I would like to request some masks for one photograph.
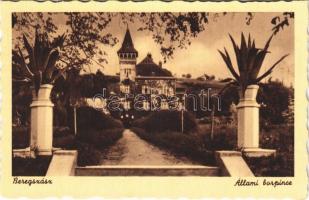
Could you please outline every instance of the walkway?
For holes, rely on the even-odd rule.
[[[135,133],[128,129],[123,132],[123,137],[114,145],[107,150],[105,157],[102,161],[101,165],[194,165],[193,162],[185,158],[177,158],[169,153],[162,150],[158,148],[139,138]]]

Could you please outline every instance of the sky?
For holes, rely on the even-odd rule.
[[[230,33],[239,44],[241,32],[244,32],[247,37],[249,33],[256,41],[257,47],[263,47],[270,36],[273,25],[270,23],[272,18],[279,13],[254,13],[254,17],[250,25],[246,25],[245,21],[246,13],[235,13],[219,18],[215,21],[210,20],[210,23],[206,27],[205,31],[199,34],[198,38],[192,38],[192,44],[186,49],[176,49],[174,58],[167,61],[163,66],[178,76],[189,73],[195,78],[204,74],[213,75],[219,78],[232,77],[217,50],[226,47],[232,58],[235,67],[235,57],[231,42],[228,36]],[[273,39],[269,49],[272,52],[266,56],[261,72],[265,71],[269,67],[285,54],[289,54],[289,56],[279,64],[272,74],[273,79],[278,79],[288,85],[292,84],[294,80],[294,26],[292,22],[288,27],[278,33]],[[151,33],[137,31],[138,25],[130,23],[129,27],[135,48],[139,53],[138,62],[142,60],[148,53],[151,53],[156,63],[164,60],[160,53],[160,46],[155,43],[152,38]],[[119,72],[119,61],[116,52],[120,47],[127,27],[116,22],[112,25],[111,32],[119,37],[119,43],[112,48],[107,48],[109,62],[102,71],[107,74],[114,74]]]
[[[168,60],[163,66],[172,72],[175,76],[179,77],[183,74],[191,74],[193,78],[198,77],[204,74],[214,75],[218,78],[223,78],[232,77],[220,55],[218,49],[222,50],[225,46],[230,54],[235,67],[235,55],[228,34],[230,34],[235,38],[236,43],[240,43],[241,32],[245,32],[246,38],[250,32],[252,38],[256,40],[256,46],[262,48],[272,33],[272,28],[271,19],[280,13],[254,13],[250,25],[246,25],[246,19],[247,13],[228,13],[228,15],[219,17],[215,20],[211,19],[207,25],[205,30],[196,37],[191,39],[191,45],[186,49],[176,49],[174,53],[173,59]],[[277,66],[272,74],[273,80],[278,79],[289,86],[294,83],[294,27],[293,20],[290,20],[290,25],[276,35],[272,41],[269,50],[271,53],[266,56],[261,72],[263,72],[285,54],[290,55]],[[119,20],[113,20],[109,27],[105,31],[110,32],[120,40],[114,47],[100,46],[107,54],[108,64],[104,64],[104,69],[93,63],[90,67],[91,72],[96,72],[99,68],[103,73],[113,75],[119,72],[119,60],[116,52],[119,50],[127,28],[125,24],[119,22]],[[145,58],[148,53],[151,53],[155,62],[163,61],[163,57],[160,53],[160,46],[153,41],[151,33],[144,31],[136,31],[140,24],[136,23],[128,23],[135,48],[139,52],[138,62]],[[59,32],[66,30],[65,21],[61,16],[64,16],[60,14],[54,18],[59,28]],[[88,67],[84,68],[89,72]]]

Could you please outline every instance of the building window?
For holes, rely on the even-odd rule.
[[[149,86],[145,85],[143,85],[142,88],[142,94],[150,94],[150,90]]]
[[[124,69],[124,72],[127,77],[130,75],[131,75],[131,73],[132,69]]]
[[[130,93],[130,86],[126,85],[121,85],[121,92],[126,93]]]

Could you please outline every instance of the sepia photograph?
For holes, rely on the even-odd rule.
[[[156,176],[238,177],[295,177],[294,150],[294,85],[295,63],[294,12],[12,12],[12,42],[11,57],[12,89],[12,176],[20,177],[27,176]],[[239,181],[234,184],[254,184]]]

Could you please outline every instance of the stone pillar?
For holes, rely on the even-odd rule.
[[[36,94],[33,99],[31,106],[30,104],[31,110],[31,138],[30,145],[31,151],[35,151],[39,155],[52,155],[53,126],[53,105],[50,99],[50,94],[53,86],[49,84],[45,84],[40,87],[37,97]]]
[[[256,98],[259,87],[258,85],[249,85],[246,90],[243,98],[240,98],[240,102],[237,106],[237,115],[238,121],[237,119],[238,129],[238,148],[245,150],[248,149],[254,149],[259,148],[259,105],[256,101]]]

